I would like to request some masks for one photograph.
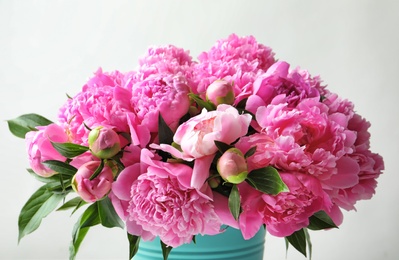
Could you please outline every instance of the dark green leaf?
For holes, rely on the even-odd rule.
[[[52,142],[53,147],[62,155],[67,158],[73,158],[79,155],[84,153],[90,149],[88,147],[72,143],[58,143]]]
[[[98,176],[102,171],[104,167],[104,160],[101,160],[101,162],[97,169],[94,172],[90,177],[89,179],[92,180]]]
[[[285,237],[291,245],[295,248],[306,257],[307,256],[306,251],[306,237],[304,229],[300,229],[292,234],[292,235]]]
[[[76,197],[72,199],[71,199],[63,204],[62,206],[57,209],[57,211],[61,211],[66,210],[73,208],[79,207],[83,204],[81,203],[84,202],[81,197]]]
[[[164,144],[172,144],[173,140],[174,133],[173,132],[166,123],[163,118],[161,114],[162,113],[159,113],[158,120],[158,129],[159,143]]]
[[[140,237],[138,236],[132,235],[128,233],[127,234],[127,235],[129,243],[129,259],[132,259],[135,255],[137,252],[139,248]]]
[[[101,223],[104,227],[112,228],[113,227],[118,227],[123,228],[124,226],[123,222],[119,217],[115,211],[115,210],[109,198],[105,196],[105,198],[97,202],[98,207],[98,211]]]
[[[285,192],[290,191],[286,185],[282,180],[278,172],[274,167],[269,166],[267,167],[258,169],[251,171],[248,175],[246,180],[251,186],[260,191],[264,193],[272,195],[276,195],[281,192]]]
[[[243,109],[245,109],[248,98],[244,98],[246,99],[242,99],[236,106],[236,108]]]
[[[26,235],[36,230],[40,225],[43,218],[53,211],[64,197],[63,195],[54,194],[53,192],[49,191],[50,184],[45,184],[34,193],[29,199],[23,207],[20,213],[18,221],[19,231],[19,235],[18,242]]]
[[[256,151],[257,147],[255,146],[253,147],[252,147],[245,153],[244,157],[247,158],[253,155]]]
[[[201,107],[205,108],[207,111],[211,111],[216,109],[214,105],[212,103],[205,101],[197,95],[190,93],[189,96],[192,99]]]
[[[236,220],[238,220],[240,213],[240,204],[241,204],[239,191],[238,190],[237,185],[233,185],[228,199],[228,203],[230,211],[235,219]]]
[[[74,226],[72,233],[72,240],[69,248],[70,252],[70,260],[74,260],[78,252],[80,246],[87,233],[88,232],[90,227],[97,225],[100,223],[100,219],[99,219],[97,207],[96,203],[94,203],[88,207],[78,220]]]
[[[223,154],[225,152],[229,149],[232,148],[234,148],[234,146],[227,144],[223,142],[217,141],[215,140],[214,142],[219,151]]]
[[[162,250],[163,258],[163,260],[167,260],[170,253],[173,248],[173,247],[168,246],[164,243],[161,241],[160,240]]]
[[[11,120],[7,120],[9,129],[13,135],[14,135],[20,138],[25,138],[26,133],[28,132],[38,130],[34,127],[39,126],[44,126],[48,125],[52,123],[51,121],[39,115],[35,114],[25,114]]]
[[[55,160],[48,160],[43,162],[44,165],[58,173],[59,173],[65,176],[66,177],[73,177],[77,171],[77,169],[73,166],[64,162]]]
[[[48,177],[43,177],[38,175],[31,169],[27,169],[28,172],[37,180],[44,183],[59,183],[60,179],[59,176],[55,175]]]
[[[309,223],[310,221],[308,228],[312,230],[319,230],[331,228],[338,228],[329,216],[325,211],[319,211],[315,213],[309,218]]]

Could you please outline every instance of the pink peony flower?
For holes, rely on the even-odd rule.
[[[90,178],[96,170],[100,165],[100,161],[89,161],[81,166],[78,170],[74,176],[72,180],[72,187],[79,195],[84,201],[89,202],[94,202],[98,200],[103,198],[111,189],[112,184],[113,180],[113,174],[112,170],[109,166],[105,165],[102,171],[94,179],[90,180]]]
[[[68,141],[68,137],[63,128],[58,125],[54,123],[46,126],[40,126],[36,127],[39,131],[32,131],[27,133],[25,137],[28,155],[29,163],[33,171],[38,175],[45,177],[49,177],[57,173],[42,164],[45,160],[54,160],[63,161],[67,159],[56,151],[56,150],[51,143],[52,142],[64,143]]]
[[[266,224],[267,231],[272,235],[280,237],[288,236],[296,231],[309,225],[309,217],[321,210],[327,210],[331,208],[332,204],[327,195],[323,190],[319,181],[315,178],[308,175],[296,173],[280,173],[282,179],[288,187],[290,191],[280,193],[276,196],[264,194],[257,191],[245,183],[239,185],[240,194],[242,195],[242,207],[243,211],[240,217],[240,227],[243,233],[244,238],[248,239],[255,235],[261,225]]]
[[[257,75],[262,73],[268,69],[275,61],[274,56],[270,48],[256,42],[255,38],[251,36],[246,37],[242,37],[232,34],[227,39],[223,39],[219,41],[212,47],[210,51],[201,53],[198,58],[200,63],[193,65],[193,76],[194,84],[192,89],[194,93],[204,95],[208,86],[216,80],[223,79],[229,82],[233,82],[235,88],[236,104],[241,100],[253,93],[252,89],[252,85]]]
[[[175,129],[177,128],[180,118],[187,113],[190,105],[190,101],[188,96],[189,90],[186,79],[182,75],[162,74],[154,74],[139,82],[133,85],[132,89],[131,102],[140,124],[153,133],[158,133],[158,115],[160,113],[170,128]]]
[[[114,205],[118,203],[118,199],[122,201],[128,201],[128,205],[123,213],[122,216],[126,221],[128,232],[134,235],[141,235],[144,240],[149,240],[157,236],[166,244],[173,247],[179,246],[185,243],[191,243],[193,235],[202,234],[214,235],[220,232],[221,223],[214,210],[213,205],[208,196],[196,189],[190,188],[190,182],[193,169],[186,165],[177,163],[166,163],[154,159],[152,154],[147,150],[143,150],[141,157],[141,166],[136,164],[129,167],[122,171],[113,186],[113,194],[111,197]],[[119,211],[124,208],[122,202],[117,207]]]

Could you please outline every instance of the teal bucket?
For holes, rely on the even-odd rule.
[[[168,260],[240,260],[262,260],[263,258],[265,238],[265,230],[262,226],[261,229],[254,237],[249,240],[244,240],[242,236],[241,231],[233,228],[227,228],[225,232],[214,236],[206,236],[196,235],[196,243],[185,244],[177,248],[173,248],[169,255]],[[132,260],[163,260],[159,237],[154,240],[149,242],[140,241],[139,250]]]

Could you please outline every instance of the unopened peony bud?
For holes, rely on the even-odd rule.
[[[226,181],[230,183],[237,184],[243,182],[246,178],[248,174],[247,162],[244,156],[240,150],[236,148],[230,148],[220,157],[217,163],[217,169],[221,177]]]
[[[212,177],[214,178],[210,178],[208,181],[208,185],[212,188],[216,188],[220,185],[221,181],[221,178],[219,177]]]
[[[118,153],[121,149],[120,144],[120,139],[118,134],[114,130],[100,126],[93,129],[89,134],[88,139],[89,147],[92,153],[96,156],[103,159],[107,159],[112,157]]]
[[[113,181],[113,173],[111,168],[105,165],[100,173],[94,178],[91,181],[90,178],[95,172],[102,162],[99,161],[90,161],[80,166],[77,172],[74,176],[72,180],[72,186],[73,190],[77,192],[82,199],[87,202],[94,202],[102,198],[107,195],[111,188]]]
[[[210,85],[209,86],[206,91],[206,99],[211,102],[215,105],[217,106],[220,104],[225,104],[232,105],[234,102],[235,97],[234,93],[234,89],[232,84],[224,80],[216,80]]]

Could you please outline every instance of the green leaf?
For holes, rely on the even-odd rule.
[[[158,118],[158,127],[159,143],[164,144],[172,144],[173,140],[174,133],[173,132],[166,123],[163,118],[161,114],[162,113],[159,113]]]
[[[189,97],[192,99],[201,107],[205,108],[207,111],[211,111],[216,109],[214,105],[212,103],[205,101],[197,95],[190,92]]]
[[[105,196],[105,198],[97,202],[98,207],[98,211],[101,224],[105,227],[111,228],[114,227],[118,227],[123,228],[124,226],[123,222],[119,217],[116,212],[109,198]]]
[[[32,131],[36,131],[36,126],[45,126],[51,124],[52,122],[42,116],[35,114],[31,113],[33,114],[25,114],[11,120],[7,120],[9,129],[13,135],[14,135],[20,138],[25,138],[26,133]]]
[[[129,243],[129,259],[132,259],[135,255],[137,252],[139,248],[140,236],[130,235],[132,234],[127,233],[127,235]]]
[[[248,175],[246,180],[251,186],[260,191],[264,193],[272,195],[276,195],[281,192],[285,192],[290,191],[286,185],[282,180],[278,172],[274,167],[269,166],[267,167],[258,169],[251,171]]]
[[[227,144],[226,143],[215,140],[214,142],[219,151],[223,154],[225,152],[229,149],[232,148],[234,148],[234,146]]]
[[[164,243],[161,241],[160,240],[162,250],[163,258],[163,260],[167,260],[170,253],[173,248],[173,247],[168,246]]]
[[[244,98],[246,99],[242,99],[236,106],[237,109],[245,109],[248,98]]]
[[[66,177],[73,177],[77,171],[77,169],[73,166],[64,162],[55,160],[48,160],[43,162],[44,165],[58,173],[59,173],[65,176]]]
[[[102,171],[104,167],[104,160],[101,160],[100,164],[94,172],[90,177],[89,179],[92,180],[98,176]]]
[[[31,175],[37,180],[43,183],[59,183],[60,179],[59,180],[59,176],[55,175],[48,177],[43,177],[38,175],[31,169],[27,169],[27,170],[30,174]]]
[[[90,228],[91,227],[100,224],[100,219],[98,213],[97,207],[96,203],[94,203],[88,207],[81,216],[78,220],[74,226],[72,233],[72,240],[69,248],[70,254],[70,260],[71,260],[75,259],[81,244]]]
[[[76,208],[81,206],[86,203],[81,199],[83,198],[79,197],[75,197],[66,202],[60,207],[56,210],[58,211],[62,211],[67,210],[73,208],[77,209]]]
[[[291,245],[295,248],[306,257],[307,256],[306,251],[306,237],[304,229],[300,229],[292,234],[292,235],[285,237]]]
[[[90,149],[88,147],[72,143],[58,143],[52,142],[53,147],[63,156],[67,158],[72,158],[84,153]]]
[[[319,230],[333,228],[338,228],[333,221],[325,211],[319,211],[315,213],[309,218],[309,222],[310,222],[307,228],[311,229],[312,230]]]
[[[257,146],[253,146],[255,147],[251,147],[245,154],[244,157],[247,158],[251,156],[256,152]]]
[[[19,231],[19,236],[18,241],[20,241],[25,235],[29,234],[37,229],[40,225],[43,218],[53,211],[64,197],[63,195],[55,194],[49,190],[51,184],[45,184],[34,193],[28,200],[21,210],[18,221]]]
[[[237,185],[233,185],[228,200],[228,204],[230,211],[232,214],[235,220],[238,220],[240,213],[240,204],[241,204],[239,191],[238,190]]]

